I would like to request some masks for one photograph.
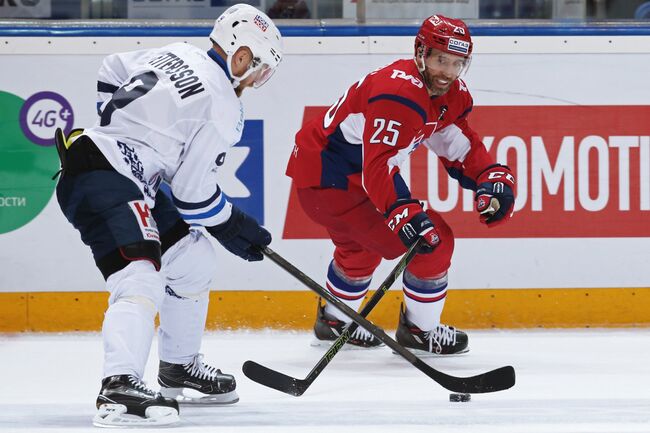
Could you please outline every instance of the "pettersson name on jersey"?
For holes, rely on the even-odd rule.
[[[178,90],[181,100],[204,91],[205,89],[203,85],[192,69],[188,69],[190,66],[184,63],[186,62],[171,52],[168,52],[149,61],[150,65],[170,76],[170,80],[175,83],[174,85]]]

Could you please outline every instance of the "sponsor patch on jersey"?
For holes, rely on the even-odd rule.
[[[160,238],[156,223],[149,207],[143,200],[128,201],[128,204],[135,216],[141,231],[144,240],[152,240],[160,242]]]
[[[451,51],[467,55],[469,52],[470,43],[466,41],[459,40],[454,38],[450,38],[448,44],[448,50]]]
[[[117,144],[123,156],[123,161],[130,166],[131,173],[134,178],[140,181],[144,194],[150,198],[155,200],[155,191],[153,191],[146,179],[144,173],[144,167],[133,146],[129,146],[123,142],[117,141]]]
[[[256,15],[255,19],[254,17],[254,23],[264,32],[266,31],[269,25],[267,21],[259,15]]]
[[[409,81],[414,85],[419,88],[423,88],[423,84],[420,80],[405,72],[400,70],[394,69],[393,68],[393,72],[391,76],[391,79],[399,78],[402,79]]]

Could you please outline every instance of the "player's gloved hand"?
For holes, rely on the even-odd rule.
[[[225,222],[216,226],[207,228],[208,232],[214,236],[228,251],[248,261],[262,261],[263,255],[259,249],[270,244],[272,239],[271,234],[253,218],[234,206],[232,206],[232,213],[230,218]]]
[[[515,199],[514,195],[515,179],[509,167],[500,164],[496,164],[489,167],[480,174],[477,178],[477,188],[475,196],[476,208],[480,215],[480,221],[489,227],[493,227],[509,220],[513,213]]]
[[[435,228],[433,223],[428,216],[423,210],[421,205],[418,200],[399,200],[390,207],[386,213],[386,220],[387,224],[392,231],[397,234],[404,245],[408,248],[417,241],[420,236],[424,238],[424,242],[418,247],[418,253],[431,253],[440,242],[440,238]]]

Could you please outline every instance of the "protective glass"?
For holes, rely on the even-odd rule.
[[[440,51],[434,50],[429,57],[424,60],[427,67],[434,70],[443,71],[450,75],[457,77],[466,71],[469,65],[469,59],[459,56],[457,56],[446,53]]]
[[[262,64],[253,74],[253,88],[259,88],[269,80],[274,73],[275,69],[266,64]]]

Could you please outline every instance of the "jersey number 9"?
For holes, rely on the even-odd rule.
[[[114,93],[102,112],[101,117],[100,126],[104,126],[109,125],[114,111],[125,107],[136,99],[143,96],[151,90],[158,81],[158,78],[152,70],[135,76],[126,84],[121,87]]]

